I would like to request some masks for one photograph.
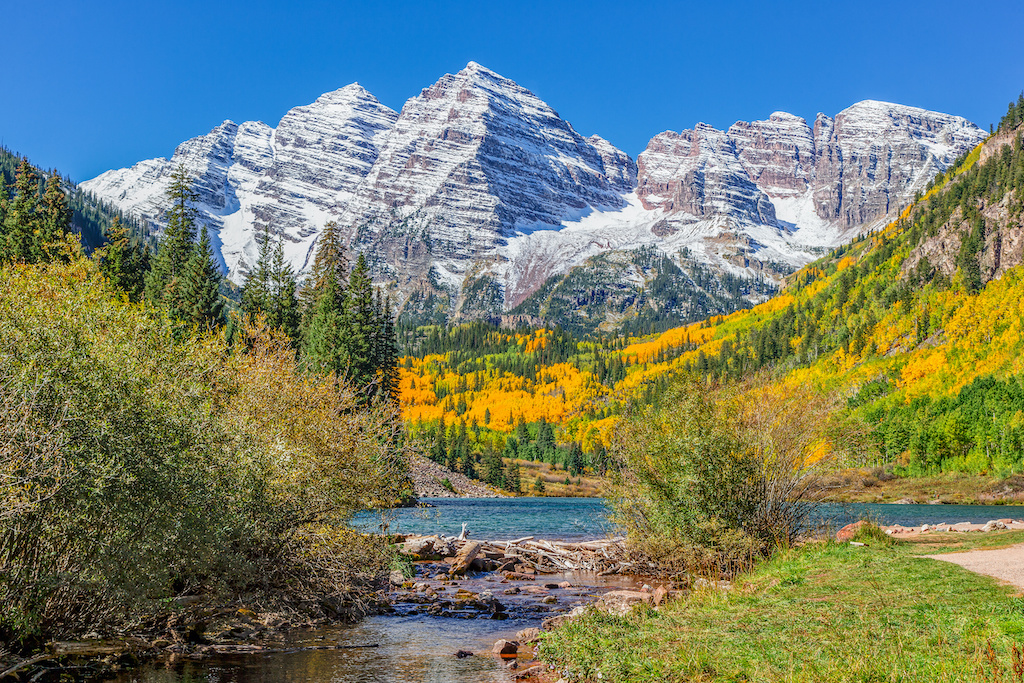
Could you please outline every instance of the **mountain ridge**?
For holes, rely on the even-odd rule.
[[[276,129],[259,122],[224,123],[206,135],[181,143],[171,159],[146,160],[128,169],[109,171],[82,186],[161,229],[160,190],[171,168],[182,162],[196,176],[202,198],[201,213],[215,233],[215,247],[230,278],[240,282],[255,259],[258,232],[265,226],[284,241],[286,257],[299,272],[308,267],[317,234],[327,220],[339,221],[352,250],[367,253],[379,282],[389,283],[409,320],[499,318],[535,295],[548,281],[589,265],[598,255],[654,247],[682,268],[688,258],[718,274],[779,283],[784,275],[827,249],[879,224],[985,133],[960,117],[874,101],[859,102],[833,117],[819,114],[813,128],[801,117],[777,111],[764,121],[738,122],[723,132],[701,123],[690,131],[659,133],[636,160],[596,135],[585,138],[531,91],[473,61],[461,71],[445,75],[395,112],[354,83],[287,112]],[[638,310],[617,310],[594,322],[594,327],[640,315]],[[740,294],[730,306],[742,307],[764,299],[755,292]]]

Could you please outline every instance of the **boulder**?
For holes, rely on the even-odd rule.
[[[996,530],[1003,530],[1007,528],[1005,523],[997,520],[993,520],[986,523],[982,528],[982,532],[988,532]]]
[[[627,614],[639,605],[644,604],[654,606],[653,594],[645,592],[626,590],[615,590],[604,594],[595,604],[596,608],[607,613],[620,616]]]
[[[516,635],[516,641],[523,643],[532,643],[537,641],[541,629],[534,627],[530,627],[520,630]]]
[[[668,589],[663,586],[658,586],[653,593],[653,601],[655,606],[660,606],[668,600],[669,594]]]
[[[492,653],[497,655],[504,659],[511,659],[517,657],[519,644],[516,642],[502,639],[495,642],[492,648]]]
[[[860,529],[867,525],[866,521],[862,520],[845,526],[838,531],[836,535],[836,540],[840,543],[850,542]]]

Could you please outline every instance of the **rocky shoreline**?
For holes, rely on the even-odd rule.
[[[702,590],[731,591],[732,583],[693,577],[670,581],[652,578],[658,567],[638,565],[628,554],[622,537],[579,542],[552,541],[530,537],[499,541],[479,541],[461,537],[408,535],[396,537],[399,551],[409,562],[408,569],[392,571],[388,584],[367,593],[350,619],[374,613],[460,619],[513,619],[536,623],[496,642],[490,652],[469,652],[452,647],[452,656],[499,656],[515,680],[542,680],[551,674],[536,657],[539,633],[558,627],[591,609],[623,616],[642,604],[656,609],[665,603]],[[45,651],[21,660],[0,660],[0,680],[70,673],[78,679],[104,676],[135,667],[145,661],[200,660],[230,654],[265,654],[374,647],[375,643],[320,645],[296,642],[293,635],[346,620],[340,610],[335,619],[303,617],[297,613],[263,612],[241,605],[215,606],[204,604],[202,597],[179,597],[169,611],[113,638],[89,638],[78,641],[49,643]],[[935,533],[977,533],[1024,530],[1024,520],[1002,519],[979,524],[965,522],[907,527],[896,525],[881,527],[895,538]],[[865,521],[843,527],[835,536],[840,543],[850,541]]]
[[[410,476],[413,482],[414,494],[417,498],[428,497],[455,498],[508,498],[508,494],[486,486],[461,474],[421,456],[413,455],[410,464]]]

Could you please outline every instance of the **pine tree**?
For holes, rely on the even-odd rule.
[[[364,255],[360,254],[350,275],[348,290],[348,305],[345,311],[344,320],[345,341],[349,358],[349,377],[358,387],[367,387],[374,381],[376,375],[373,356],[373,344],[375,336],[376,318],[374,314],[374,302],[372,282]]]
[[[316,246],[316,253],[312,267],[300,295],[300,305],[302,313],[302,329],[304,334],[311,320],[319,300],[330,282],[338,289],[343,289],[347,278],[347,258],[345,254],[345,248],[339,227],[335,221],[329,221],[317,239]]]
[[[181,279],[192,256],[195,242],[197,212],[193,206],[200,196],[191,187],[191,178],[182,163],[172,174],[167,196],[172,206],[167,212],[167,225],[151,269],[146,278],[145,289],[146,299],[155,304],[163,304],[173,310],[180,310],[182,306],[181,298],[184,288]]]
[[[377,318],[375,325],[374,356],[374,365],[378,375],[377,383],[378,389],[377,394],[386,401],[397,403],[399,395],[399,381],[400,377],[398,348],[390,295],[382,298],[378,289],[375,302],[375,310]]]
[[[321,373],[332,373],[339,376],[345,375],[349,366],[349,360],[344,332],[344,319],[346,307],[346,292],[333,280],[327,280],[311,314],[303,339],[302,354],[304,367],[309,371]]]
[[[271,252],[269,227],[264,227],[262,240],[258,239],[259,245],[258,261],[250,271],[242,288],[240,305],[243,315],[252,316],[267,313],[270,288],[271,270]]]
[[[62,260],[67,261],[76,256],[79,249],[75,247],[74,242],[66,240],[70,227],[72,215],[58,174],[54,174],[46,181],[46,188],[39,206],[38,233],[36,239],[36,256],[38,261]]]
[[[110,280],[112,284],[127,293],[130,300],[137,301],[142,297],[144,285],[144,277],[149,265],[149,251],[139,242],[133,242],[128,230],[121,222],[119,217],[115,217],[107,231],[106,237],[107,243],[95,252],[94,257],[98,264],[101,273]]]
[[[39,177],[35,170],[26,160],[22,160],[17,171],[14,189],[14,196],[7,204],[3,229],[3,255],[5,259],[32,263],[37,260],[36,235],[40,222],[38,190]]]
[[[177,317],[199,325],[212,326],[222,322],[224,304],[220,296],[219,290],[222,278],[211,245],[208,232],[204,226],[199,242],[195,246],[191,257],[186,266],[182,280],[183,284]]]
[[[486,454],[484,464],[485,468],[484,475],[485,481],[495,487],[503,488],[505,483],[504,478],[503,464],[499,455],[492,450]]]
[[[6,185],[5,173],[0,172],[0,236],[2,236],[4,229],[4,225],[7,213],[9,201],[8,192]],[[2,251],[2,244],[0,244],[0,251]]]
[[[270,275],[271,311],[269,318],[270,324],[284,331],[294,344],[298,344],[300,337],[300,313],[297,295],[298,284],[296,275],[290,264],[284,259],[283,237],[279,237],[273,256]]]
[[[521,493],[521,474],[519,464],[514,461],[510,461],[507,466],[504,476],[504,488],[513,493]]]

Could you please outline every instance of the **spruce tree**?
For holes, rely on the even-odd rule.
[[[115,217],[107,231],[106,238],[108,242],[94,253],[100,272],[111,281],[113,285],[126,292],[131,301],[139,301],[142,296],[144,287],[144,277],[149,265],[149,251],[141,242],[132,240],[129,231],[121,222],[119,217]]]
[[[509,491],[515,493],[521,492],[521,476],[519,464],[514,461],[510,461],[507,466],[504,476],[504,488]]]
[[[348,305],[345,311],[344,322],[345,341],[349,358],[349,378],[359,387],[369,386],[376,378],[376,369],[373,356],[376,321],[372,283],[364,255],[360,254],[349,278],[348,295]]]
[[[397,403],[399,394],[399,357],[390,294],[382,299],[378,290],[375,307],[377,316],[374,345],[374,363],[378,378],[378,395],[388,402]]]
[[[318,302],[329,283],[342,290],[346,281],[347,263],[345,248],[339,227],[335,221],[329,221],[317,239],[316,246],[316,253],[312,267],[300,295],[300,305],[302,313],[301,329],[305,332],[312,318]]]
[[[198,194],[192,189],[190,176],[182,163],[172,174],[167,196],[172,205],[166,214],[167,225],[151,269],[146,278],[145,291],[146,299],[155,304],[163,304],[173,310],[180,310],[183,305],[181,298],[184,288],[181,279],[192,256],[195,242],[197,212],[193,205],[198,199]]]
[[[199,241],[186,265],[184,275],[182,279],[183,285],[176,316],[199,325],[212,326],[221,323],[224,305],[219,292],[222,277],[210,243],[208,232],[204,226]]]
[[[48,261],[57,259],[69,260],[76,255],[74,244],[65,240],[70,228],[72,214],[60,178],[56,173],[47,180],[45,191],[39,205],[38,232],[36,238],[36,261]]]
[[[259,250],[257,262],[249,272],[241,291],[241,310],[244,315],[253,316],[261,313],[266,314],[268,307],[267,303],[269,298],[271,266],[271,252],[269,227],[265,227],[263,233],[263,239],[259,241]]]
[[[311,314],[303,338],[302,355],[304,367],[309,371],[320,373],[330,373],[341,376],[347,374],[349,363],[344,328],[344,319],[346,307],[346,292],[333,280],[327,280]]]
[[[3,228],[3,255],[5,259],[15,261],[36,262],[38,253],[36,239],[36,232],[40,221],[38,190],[39,176],[25,159],[19,165],[15,181],[14,196],[8,203]]]
[[[298,284],[296,275],[290,264],[284,259],[283,237],[279,237],[271,262],[270,281],[270,287],[271,297],[269,319],[271,325],[281,329],[296,345],[300,338],[300,313],[297,295]]]
[[[502,461],[499,455],[495,451],[491,450],[486,454],[484,464],[485,468],[484,475],[486,482],[496,487],[503,488],[505,484],[505,480]]]

